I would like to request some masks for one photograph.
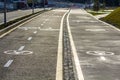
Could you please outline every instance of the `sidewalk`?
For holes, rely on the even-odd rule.
[[[32,9],[27,9],[29,10],[20,10],[9,12],[7,12],[7,22],[21,17],[27,15],[31,14],[32,13]],[[2,13],[0,13],[0,23],[1,25],[4,21],[4,14]],[[42,8],[37,8],[39,9],[35,9],[34,12],[37,12],[43,10]]]

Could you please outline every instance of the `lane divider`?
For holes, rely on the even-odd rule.
[[[10,66],[13,62],[13,60],[9,60],[4,66],[6,68]]]
[[[42,27],[44,24],[41,24]]]
[[[69,20],[70,12],[67,16],[67,26],[70,40],[71,48],[73,55],[73,60],[74,58],[73,62],[74,60],[75,69],[77,76],[77,80],[84,80],[84,78],[81,67],[79,59],[77,54],[77,50],[76,50],[75,46],[72,35],[70,27]]]
[[[65,17],[69,11],[67,11],[63,16],[61,20],[60,29],[59,36],[58,47],[57,60],[56,73],[56,80],[63,80],[63,22]]]
[[[28,41],[32,40],[32,37],[30,37],[27,39]]]

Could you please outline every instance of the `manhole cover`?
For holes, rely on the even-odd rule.
[[[8,50],[3,52],[6,54],[17,55],[26,55],[33,54],[33,52],[31,51],[22,51],[12,50]]]
[[[114,55],[114,53],[112,52],[100,51],[87,51],[86,53],[90,55],[96,55],[101,56],[110,55]]]

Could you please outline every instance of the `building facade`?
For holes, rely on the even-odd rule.
[[[27,6],[27,0],[12,0],[12,4],[13,3],[15,8],[18,9],[26,8]]]
[[[34,2],[34,6],[38,6],[42,5],[44,0],[6,0],[7,4],[7,8],[16,9],[20,9],[29,8],[33,6],[33,4]],[[4,0],[0,0],[0,8],[3,8],[4,6]],[[47,0],[44,1],[47,2]]]

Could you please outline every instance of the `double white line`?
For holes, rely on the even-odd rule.
[[[63,80],[63,25],[64,19],[68,12],[68,10],[63,16],[61,20],[60,29],[59,36],[58,47],[57,60],[56,74],[56,80]]]
[[[69,22],[69,18],[70,12],[67,16],[67,26],[69,35],[71,48],[73,50],[71,50],[73,54],[74,63],[76,71],[77,76],[77,80],[84,80],[84,78],[81,67],[79,59],[77,54],[77,50],[76,50],[75,46],[72,35]]]
[[[56,80],[63,80],[63,58],[62,60],[63,56],[63,22],[66,15],[67,15],[67,26],[70,39],[70,43],[73,55],[74,62],[76,74],[77,74],[77,80],[84,80],[83,74],[82,71],[80,64],[80,63],[77,53],[73,39],[71,32],[69,21],[69,17],[70,13],[69,11],[67,12],[63,15],[63,16],[61,20],[60,29],[59,37],[58,50],[57,62],[56,75]],[[67,14],[68,12],[68,16]]]

